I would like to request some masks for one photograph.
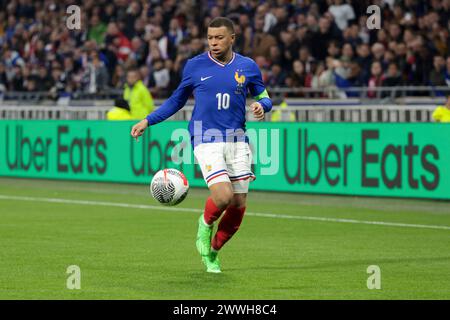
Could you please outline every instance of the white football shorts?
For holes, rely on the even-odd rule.
[[[243,142],[223,142],[201,143],[194,148],[194,154],[201,169],[205,181],[209,187],[214,184],[220,182],[231,182],[234,193],[247,193],[249,188],[249,182],[256,179],[255,175],[251,172],[252,154],[248,143]]]

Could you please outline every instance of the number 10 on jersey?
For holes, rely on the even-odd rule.
[[[218,110],[224,109],[228,109],[229,108],[230,100],[230,95],[227,93],[217,93],[216,95],[218,106]]]

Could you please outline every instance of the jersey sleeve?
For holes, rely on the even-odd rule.
[[[146,118],[149,125],[153,125],[163,121],[169,118],[179,110],[185,105],[193,90],[192,63],[189,59],[184,68],[183,73],[182,80],[178,87],[168,99],[156,110],[150,114]]]
[[[272,108],[272,101],[269,96],[263,82],[261,72],[257,64],[253,61],[251,61],[251,69],[252,75],[250,79],[249,85],[248,85],[250,93],[255,100],[261,104],[265,112],[269,112]]]

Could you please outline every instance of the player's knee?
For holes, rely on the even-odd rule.
[[[246,207],[246,202],[247,194],[243,193],[237,193],[235,194],[234,194],[231,202],[230,205],[235,207],[238,208],[242,208]]]
[[[222,194],[217,197],[217,201],[216,205],[219,207],[224,209],[229,206],[232,200],[232,196],[226,194]]]
[[[213,200],[217,207],[225,209],[223,208],[225,208],[230,205],[233,199],[233,195],[232,191],[225,189],[224,189],[219,192],[214,193],[212,196]]]

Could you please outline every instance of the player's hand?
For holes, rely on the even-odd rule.
[[[138,141],[138,137],[142,135],[147,127],[148,127],[148,123],[147,119],[143,119],[143,120],[133,126],[131,132],[132,137],[136,139],[136,141]]]
[[[264,120],[264,110],[261,104],[257,102],[255,102],[251,104],[250,107],[254,116],[256,120],[260,121]]]

